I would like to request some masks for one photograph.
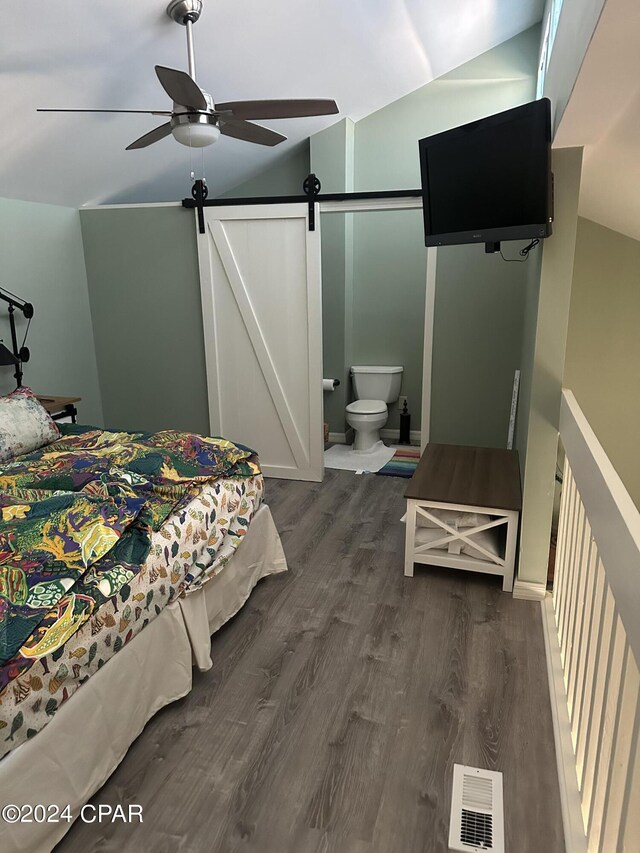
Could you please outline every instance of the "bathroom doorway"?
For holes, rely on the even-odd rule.
[[[387,444],[398,444],[401,412],[405,398],[411,417],[411,442],[422,447],[428,439],[436,250],[425,249],[421,199],[391,199],[361,203],[321,203],[322,255],[323,376],[341,382],[334,390],[323,392],[324,416],[330,444],[350,444],[353,438],[345,413],[346,406],[356,398],[349,369],[355,365],[401,366],[403,370],[399,398],[388,404],[388,416],[381,430],[381,438]]]
[[[266,475],[285,478],[323,480],[323,422],[329,425],[329,439],[344,444],[350,440],[345,417],[345,406],[354,399],[349,369],[358,363],[402,366],[403,383],[398,396],[405,397],[413,417],[411,440],[423,445],[428,441],[433,311],[424,308],[433,304],[435,250],[424,249],[421,198],[409,196],[403,198],[327,200],[315,204],[316,230],[309,230],[309,204],[253,204],[205,208],[206,233],[198,236],[211,431],[218,434],[225,431],[258,450]],[[400,410],[396,400],[389,406],[380,437],[387,443],[397,442]],[[215,322],[225,306],[225,316],[236,316],[235,335]],[[340,380],[335,392],[322,393],[322,376]],[[297,283],[279,300],[282,276]],[[271,413],[271,429],[256,431],[256,424],[263,423],[265,410]],[[300,341],[294,353],[289,345],[293,338]],[[289,334],[291,328],[301,330],[302,337]],[[290,252],[289,238],[297,248]],[[294,318],[291,305],[299,306]],[[320,255],[323,269],[320,285]]]

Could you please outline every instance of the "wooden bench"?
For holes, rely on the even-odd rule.
[[[428,444],[405,492],[407,503],[405,555],[405,576],[413,577],[415,563],[449,567],[501,575],[503,579],[503,590],[512,591],[513,584],[519,516],[521,509],[520,473],[517,452],[508,450],[440,444]]]

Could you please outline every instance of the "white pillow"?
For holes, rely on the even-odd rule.
[[[485,515],[461,511],[447,510],[435,508],[424,508],[428,513],[441,520],[453,528],[475,527],[488,523],[491,519],[490,515]],[[417,526],[442,529],[438,524],[430,519],[425,518],[421,513],[416,513],[416,522]]]
[[[60,435],[59,429],[30,389],[26,387],[22,387],[6,396],[0,398],[0,463],[21,455],[29,453],[58,439]]]
[[[484,530],[474,534],[469,538],[494,556],[500,556],[500,549],[498,543],[498,538],[494,529]],[[440,529],[439,531],[431,527],[424,527],[420,529],[416,529],[415,538],[416,544],[421,545],[435,541],[448,535],[445,530]],[[463,540],[457,540],[460,545],[460,553],[469,556],[486,561],[488,558],[484,553]],[[433,549],[434,553],[439,550],[448,551],[449,544],[444,544]]]

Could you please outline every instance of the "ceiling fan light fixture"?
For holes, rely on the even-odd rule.
[[[166,12],[172,20],[186,28],[188,72],[160,65],[154,67],[160,84],[173,103],[172,110],[129,110],[103,109],[95,110],[75,109],[71,112],[132,113],[143,113],[166,116],[169,120],[139,137],[126,147],[127,151],[147,147],[171,135],[182,145],[192,148],[204,148],[216,142],[221,134],[239,140],[271,147],[286,141],[286,136],[252,122],[253,119],[283,119],[338,114],[338,107],[332,99],[281,99],[230,101],[216,105],[211,95],[201,89],[196,80],[193,29],[201,14],[203,0],[170,0]],[[46,109],[37,111],[52,112],[66,112],[66,110]]]
[[[196,148],[200,148],[208,146],[216,142],[220,135],[220,130],[218,126],[214,124],[194,123],[183,123],[174,125],[171,132],[174,138],[180,143],[188,147]]]

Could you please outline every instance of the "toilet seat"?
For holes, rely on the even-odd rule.
[[[377,415],[387,413],[387,406],[385,402],[380,400],[368,400],[357,400],[351,403],[346,406],[346,412],[350,414],[367,415]]]

